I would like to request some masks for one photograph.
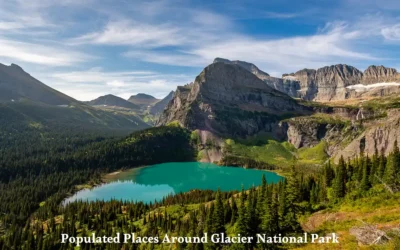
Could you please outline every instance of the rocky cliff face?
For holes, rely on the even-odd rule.
[[[343,148],[337,150],[334,154],[334,160],[337,162],[342,155],[345,158],[353,158],[361,154],[362,151],[366,155],[372,155],[376,152],[382,152],[386,154],[386,155],[393,151],[393,147],[396,140],[400,142],[400,109],[393,109],[388,112],[387,117],[370,121],[366,126],[365,130],[358,136]]]
[[[313,100],[317,101],[321,101],[340,100],[346,99],[346,87],[352,85],[358,84],[362,76],[362,72],[351,66],[345,65],[337,65],[321,68],[316,71],[315,78],[316,85],[318,90]]]
[[[261,131],[273,132],[274,135],[281,138],[286,136],[286,132],[279,126],[279,121],[284,117],[310,113],[310,109],[300,105],[293,99],[286,95],[272,88],[249,71],[235,63],[217,62],[210,65],[204,69],[192,84],[178,88],[173,99],[159,119],[157,125],[164,125],[175,121],[180,123],[184,127],[194,130],[196,129],[208,131],[218,135],[243,136],[255,134]]]

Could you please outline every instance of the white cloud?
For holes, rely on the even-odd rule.
[[[13,30],[18,29],[23,27],[23,25],[19,23],[15,22],[1,21],[0,22],[0,30]]]
[[[332,24],[321,30],[321,33],[316,35],[277,39],[257,39],[250,37],[237,37],[233,39],[222,39],[218,42],[210,43],[201,43],[184,51],[164,53],[149,50],[145,51],[134,50],[124,53],[125,56],[149,62],[171,65],[188,66],[204,66],[212,62],[215,57],[224,57],[230,59],[237,59],[252,62],[269,72],[284,72],[297,70],[306,67],[320,67],[327,63],[334,63],[341,61],[374,59],[376,58],[368,53],[355,51],[351,46],[350,42],[354,39],[358,39],[360,35],[358,31],[348,30],[347,26],[342,23]]]
[[[182,44],[182,40],[179,35],[179,28],[171,27],[168,25],[150,25],[141,23],[124,21],[117,22],[109,22],[102,32],[98,32],[90,33],[71,40],[72,44],[83,44],[87,43],[96,44],[119,45],[138,45],[148,47],[158,47]]]
[[[132,58],[143,61],[148,62],[166,65],[190,67],[201,67],[205,66],[210,63],[211,63],[210,58],[205,57],[194,52],[175,52],[177,51],[169,52],[158,52],[150,50],[132,50],[124,53],[123,52],[123,56],[130,58]]]
[[[298,17],[302,15],[303,14],[295,13],[286,13],[278,12],[266,11],[268,12],[264,12],[264,18],[281,19],[288,19]]]
[[[283,32],[269,33],[277,31],[266,26],[256,32],[252,29],[247,30],[249,23],[241,21],[240,17],[251,15],[248,19],[255,18],[292,19],[278,21],[296,25],[321,25],[329,19],[336,20],[338,10],[317,19],[306,14],[315,11],[308,8],[299,8],[292,12],[293,8],[287,8],[286,12],[263,11],[270,8],[255,8],[246,3],[243,9],[238,10],[239,5],[224,6],[224,16],[208,9],[195,9],[191,3],[178,0],[153,1],[131,0],[118,2],[118,6],[113,6],[114,2],[87,0],[46,0],[16,1],[0,0],[0,61],[17,62],[27,62],[41,68],[39,78],[54,87],[81,100],[87,100],[110,93],[125,97],[138,92],[146,92],[161,97],[179,85],[192,81],[195,76],[164,74],[147,71],[135,71],[135,66],[145,62],[177,66],[205,67],[216,57],[249,61],[273,75],[294,71],[305,67],[316,68],[329,64],[340,63],[350,64],[378,60],[376,51],[385,51],[380,47],[376,50],[372,47],[382,46],[382,35],[388,41],[400,40],[398,21],[380,13],[347,17],[344,13],[345,21],[335,21],[329,22],[314,33],[295,36]],[[115,67],[122,64],[126,65],[126,58],[132,58],[132,71],[111,72],[101,68],[84,69],[91,67],[89,54],[101,53],[105,57],[103,62],[113,60]],[[60,66],[55,73],[53,66]],[[211,4],[206,7],[213,8],[216,4]],[[173,68],[183,72],[185,69]],[[356,13],[363,12],[361,7]],[[73,66],[66,69],[62,66]],[[151,69],[153,65],[145,65]],[[389,0],[395,4],[396,0]]]
[[[391,41],[400,41],[400,24],[395,25],[390,27],[383,28],[382,31],[381,31],[384,38]]]
[[[114,81],[106,82],[107,87],[108,86],[109,86],[113,87],[118,88],[126,86],[125,82],[117,80],[112,80]]]
[[[113,94],[126,99],[133,94],[142,93],[147,93],[153,95],[158,98],[163,98],[172,90],[176,89],[176,86],[181,85],[190,81],[192,76],[173,74],[164,74],[146,71],[122,71],[116,72],[105,71],[100,68],[86,70],[69,72],[58,72],[50,74],[40,73],[35,74],[38,78],[45,83],[51,83],[52,87],[79,100],[86,101],[91,100],[103,95],[109,94]]]
[[[75,63],[83,62],[93,58],[85,54],[65,49],[51,47],[38,44],[21,42],[13,40],[1,39],[0,37],[0,58],[7,58],[12,60],[38,64],[52,66],[60,66],[71,65]]]

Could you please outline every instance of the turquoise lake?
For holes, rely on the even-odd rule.
[[[247,169],[236,167],[223,167],[209,163],[187,162],[181,163],[164,163],[130,170],[116,175],[115,180],[90,189],[84,189],[78,192],[64,201],[64,204],[78,200],[86,200],[90,201],[101,200],[109,200],[113,199],[149,202],[154,202],[154,200],[160,200],[164,197],[170,194],[176,194],[182,192],[186,192],[195,189],[208,190],[206,189],[217,190],[219,187],[222,191],[241,190],[242,185],[247,189],[261,184],[263,173],[268,183],[275,183],[280,181],[282,177],[272,172],[252,169]]]

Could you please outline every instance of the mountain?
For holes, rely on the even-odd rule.
[[[310,113],[309,109],[299,104],[293,99],[285,94],[270,87],[251,72],[234,63],[216,62],[205,68],[196,78],[194,82],[185,86],[178,87],[172,101],[170,102],[157,123],[158,126],[176,122],[189,129],[194,130],[198,129],[203,130],[219,135],[242,136],[251,135],[263,131],[269,132],[279,137],[280,126],[278,121],[285,117]]]
[[[44,103],[52,105],[67,105],[73,102],[77,102],[74,99],[58,91],[53,89],[34,78],[29,74],[24,71],[20,66],[13,64],[9,66],[4,65],[0,63],[0,102],[6,102],[17,101],[23,99],[28,99],[33,101],[38,102]]]
[[[0,126],[3,128],[8,127],[12,133],[24,133],[24,131],[34,129],[33,132],[42,133],[45,131],[53,131],[63,127],[66,130],[71,130],[78,131],[84,134],[95,131],[101,134],[111,134],[116,133],[121,134],[126,134],[136,130],[144,129],[150,127],[137,116],[124,112],[113,112],[102,110],[80,103],[75,103],[68,106],[61,106],[51,105],[24,100],[19,102],[0,103],[0,112],[2,116],[0,120]]]
[[[108,133],[127,133],[137,130],[149,127],[144,121],[132,113],[124,112],[101,110],[90,106],[49,87],[36,79],[26,72],[20,67],[14,64],[7,66],[0,64],[0,111],[1,115],[0,124],[1,127],[10,129],[10,135],[16,132],[21,133],[34,129],[33,133],[44,133],[45,130],[50,131],[54,131],[59,129],[79,131],[83,133],[88,133],[95,130],[101,134]],[[137,107],[135,105],[117,97],[105,99],[115,103],[122,103],[121,100],[131,107]],[[100,98],[99,102],[105,100]],[[4,129],[4,133],[9,130]]]
[[[193,83],[178,87],[173,98],[168,104],[155,126],[176,124],[197,132],[202,161],[221,162],[225,164],[237,164],[245,159],[264,161],[270,164],[290,164],[297,159],[299,163],[321,164],[331,157],[337,162],[341,155],[352,158],[361,153],[372,155],[378,150],[386,154],[390,152],[396,139],[400,141],[400,131],[399,127],[400,115],[398,111],[400,99],[394,96],[342,104],[326,104],[297,100],[274,88],[266,82],[271,80],[270,76],[257,70],[254,65],[239,61],[228,61],[219,59],[207,67],[195,78]],[[285,75],[276,83],[297,82],[298,92],[304,99],[325,100],[334,100],[352,98],[353,92],[362,93],[354,89],[362,82],[369,82],[366,86],[376,86],[376,81],[398,81],[396,70],[372,66],[363,72],[351,66],[340,64],[321,68],[317,70],[304,69],[292,74]],[[383,89],[400,88],[396,85],[389,86],[382,84]],[[378,88],[371,89],[364,93],[378,93]],[[261,147],[256,149],[251,147],[261,145],[266,142],[265,148]],[[263,81],[252,72],[262,75]],[[226,142],[227,139],[236,141],[236,143]]]
[[[370,66],[363,72],[354,67],[344,64],[340,64],[324,67],[317,69],[303,69],[293,73],[287,74],[283,74],[281,78],[273,77],[257,68],[254,64],[241,61],[232,61],[220,58],[216,58],[213,62],[220,62],[238,65],[252,73],[267,84],[275,89],[287,94],[292,97],[299,98],[310,101],[318,101],[322,102],[375,97],[380,96],[385,96],[400,93],[400,75],[395,69],[382,66]]]
[[[159,101],[161,101],[150,95],[142,93],[138,93],[137,95],[133,95],[127,100],[130,102],[143,108],[147,108],[147,107],[152,105]]]
[[[174,91],[171,91],[168,95],[161,100],[154,104],[150,109],[150,114],[155,115],[161,114],[168,104],[173,98],[175,93]]]
[[[383,96],[394,93],[400,93],[400,76],[395,69],[389,68],[382,66],[370,66],[363,72],[351,66],[343,64],[328,66],[316,70],[310,69],[304,69],[292,74],[287,74],[282,77],[290,77],[291,81],[299,83],[300,88],[294,90],[292,89],[290,93],[298,92],[291,96],[301,98],[305,100],[322,101],[342,100],[374,96]]]
[[[239,65],[240,66],[248,71],[252,73],[262,80],[271,78],[269,77],[271,76],[267,73],[261,70],[256,66],[254,64],[243,61],[235,60],[236,61],[231,61],[227,59],[219,58],[215,58],[213,62],[213,63],[217,63],[219,62],[229,64]]]
[[[115,107],[119,107],[123,108],[132,109],[136,110],[140,108],[139,106],[124,99],[114,95],[109,94],[107,95],[98,97],[98,98],[91,101],[87,102],[89,105],[96,106],[102,106]]]
[[[400,75],[395,68],[387,68],[383,66],[376,66],[372,65],[374,66],[370,66],[364,71],[363,76],[362,83],[367,84],[373,84],[379,82],[400,82]]]
[[[245,69],[253,74],[263,81],[268,85],[273,88],[287,94],[291,96],[293,96],[297,95],[297,90],[300,89],[298,82],[289,80],[284,78],[278,78],[270,76],[269,74],[259,69],[258,67],[251,63],[235,60],[237,61],[231,61],[227,59],[220,58],[216,58],[213,63],[219,62],[227,64],[232,64],[237,65]]]

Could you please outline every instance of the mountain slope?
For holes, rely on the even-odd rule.
[[[0,63],[0,102],[9,102],[13,100],[16,101],[25,98],[35,101],[53,105],[66,105],[72,102],[76,101],[72,98],[62,93],[51,88],[34,78],[17,65],[13,64],[9,66],[4,65]]]
[[[137,109],[141,108],[137,105],[117,96],[109,94],[110,95],[101,96],[96,99],[93,100],[88,102],[89,105],[96,106],[100,105],[103,106],[112,106],[130,109]]]
[[[139,118],[135,116],[121,112],[112,112],[101,110],[79,103],[75,103],[67,107],[62,107],[27,101],[12,103],[0,103],[0,112],[2,115],[0,119],[0,124],[4,137],[8,133],[8,137],[15,133],[20,134],[27,130],[33,133],[41,133],[46,130],[57,130],[61,128],[74,130],[83,133],[90,133],[94,131],[101,133],[120,133],[124,134],[149,127],[149,125],[144,122]]]
[[[158,102],[153,105],[150,109],[150,114],[155,115],[162,113],[163,111],[171,100],[173,99],[175,92],[173,91],[171,91],[168,95]]]
[[[221,62],[217,62],[210,65],[203,70],[193,83],[178,88],[173,100],[169,103],[167,108],[163,113],[158,121],[157,125],[164,125],[173,122],[178,122],[183,126],[193,130],[197,129],[204,130],[221,135],[241,136],[250,135],[263,131],[271,132],[274,131],[274,135],[279,136],[279,121],[284,117],[309,113],[310,110],[302,106],[288,96],[270,87],[253,74],[238,65]]]
[[[58,127],[89,131],[101,131],[106,132],[119,131],[130,132],[148,127],[148,125],[139,118],[133,114],[106,110],[100,110],[78,101],[52,88],[37,80],[27,73],[20,67],[14,64],[7,66],[0,64],[0,108],[2,116],[0,120],[0,126],[3,128],[13,126],[20,128],[29,128],[33,123],[36,128],[48,128],[52,130]],[[136,107],[135,105],[117,97],[111,98],[116,103],[121,103]],[[33,131],[40,133],[40,129]]]
[[[145,93],[140,93],[136,95],[132,95],[128,100],[130,102],[143,108],[147,108],[147,107],[152,105],[159,101],[161,101],[150,95],[144,94]]]

